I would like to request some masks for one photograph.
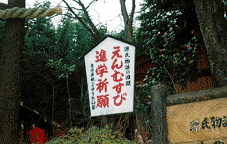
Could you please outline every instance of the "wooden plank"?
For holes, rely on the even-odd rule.
[[[175,105],[171,106],[167,106],[167,113],[168,135],[168,139],[169,139],[171,143],[176,143],[191,142],[208,140],[226,137],[227,135],[227,125],[225,121],[223,120],[223,116],[227,117],[227,98],[218,98],[220,99],[209,100],[184,104]],[[196,132],[195,130],[189,131],[192,127],[189,123],[194,121],[197,120],[199,125]],[[213,116],[215,118],[218,117],[221,119],[213,126],[211,126],[215,123],[210,121]],[[207,127],[206,126],[206,125],[201,123],[205,122],[204,121],[206,117],[207,119]],[[202,124],[204,126],[204,128],[202,128]],[[209,127],[210,127],[210,129],[206,128]],[[222,124],[225,123],[224,125]]]
[[[197,91],[195,92],[183,93],[172,95],[167,96],[166,102],[168,107],[169,106],[179,104],[183,104],[188,103],[202,101],[212,99],[222,98],[227,97],[227,87],[221,87],[219,88],[209,89]]]

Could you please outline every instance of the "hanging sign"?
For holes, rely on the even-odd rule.
[[[110,37],[108,37],[104,40],[87,54],[85,56],[85,62],[87,78],[91,116],[95,116],[113,114],[120,113],[133,112],[134,83],[134,72],[135,50],[135,46],[129,44],[115,39]]]

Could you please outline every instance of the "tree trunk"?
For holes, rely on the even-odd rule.
[[[120,0],[121,10],[124,20],[125,30],[126,36],[126,40],[129,42],[134,43],[133,32],[133,26],[132,28],[133,22],[133,18],[135,10],[135,0],[132,0],[132,7],[130,15],[128,15],[125,4],[125,0]]]
[[[19,117],[18,117],[20,110],[20,105],[19,101],[21,97],[21,88],[20,84],[21,78],[21,60],[22,50],[24,43],[25,29],[24,25],[25,21],[24,19],[14,18],[16,19],[8,19],[6,20],[4,36],[3,37],[3,42],[0,54],[1,54],[0,59],[1,59],[0,64],[1,73],[0,82],[0,98],[1,96],[0,103],[0,142],[6,144],[15,144],[19,142],[19,135],[20,131],[19,126]],[[25,0],[9,0],[8,3],[16,7],[25,8]]]
[[[227,32],[225,27],[224,24],[226,24],[226,20],[224,18],[224,7],[223,2],[220,1],[222,0],[218,0],[218,5],[217,3],[213,5],[213,1],[211,0],[195,0],[194,3],[196,7],[196,11],[199,22],[200,27],[203,38],[208,54],[208,58],[210,62],[211,66],[211,69],[215,86],[216,87],[221,87],[226,86],[226,84],[224,80],[224,73],[226,69],[226,50],[227,46],[225,41],[226,39],[226,32]]]
[[[135,8],[135,0],[132,0],[132,7],[130,15],[128,15],[125,4],[125,0],[120,0],[121,10],[123,16],[125,28],[126,40],[127,41],[133,43],[135,42],[133,36],[133,26],[132,28],[133,23],[133,19]],[[133,115],[132,114],[129,118],[130,123],[130,127],[129,125],[131,132],[129,133],[131,133],[130,137],[132,138],[132,134],[135,132],[132,132],[135,127],[133,124],[134,119],[135,120]]]
[[[125,27],[126,36],[126,40],[132,43],[134,43],[133,33],[133,29],[132,25],[128,24],[126,24]]]

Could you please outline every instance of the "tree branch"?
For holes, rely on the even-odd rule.
[[[133,32],[133,26],[132,28],[133,21],[133,17],[135,10],[135,0],[132,0],[132,8],[130,18],[127,12],[125,4],[125,0],[120,0],[121,7],[121,11],[124,19],[125,30],[126,34],[126,40],[132,43],[134,43]]]
[[[95,37],[94,37],[97,41],[98,42],[100,38],[99,33],[96,27],[90,18],[88,13],[84,5],[81,1],[82,0],[79,0],[79,3],[78,3],[82,8],[84,12],[85,17],[87,20],[87,21],[89,24],[92,30],[95,34]]]
[[[89,3],[90,4],[86,7],[86,11],[90,6],[95,0],[93,0],[93,1]]]
[[[125,25],[127,25],[129,21],[128,13],[127,12],[125,4],[125,0],[120,0],[121,7],[121,11],[123,16]]]
[[[133,18],[135,11],[135,6],[136,8],[135,4],[135,0],[132,0],[132,7],[129,21],[129,22],[131,26],[133,22]]]
[[[71,8],[82,11],[82,9],[74,8],[76,7],[71,7]]]
[[[75,14],[75,13],[71,8],[68,3],[64,0],[62,0],[67,6],[69,9],[75,16],[79,21],[79,23],[80,21],[82,25],[91,33],[92,37],[96,38],[96,37],[92,30],[84,23],[80,17],[79,18],[77,14]],[[77,2],[78,1],[76,1],[76,2]],[[75,0],[74,0],[74,1],[75,1]]]
[[[77,0],[73,0],[74,2],[79,3]]]
[[[67,14],[61,14],[63,15],[73,19],[78,20],[78,19],[74,17]],[[78,17],[81,19],[85,20],[86,21],[83,17]]]

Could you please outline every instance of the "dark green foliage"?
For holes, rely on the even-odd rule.
[[[59,78],[64,72],[65,68],[69,74],[75,69],[76,64],[80,63],[77,59],[72,52],[75,47],[75,41],[74,36],[75,30],[71,20],[69,19],[64,19],[62,26],[56,31],[50,19],[46,18],[41,18],[39,19],[26,20],[26,28],[27,30],[25,38],[25,46],[23,50],[23,54],[22,67],[23,68],[22,75],[23,82],[22,85],[22,101],[32,105],[34,109],[38,109],[40,110],[51,119],[52,109],[54,109],[53,118],[57,123],[62,123],[68,115],[66,115],[68,111],[68,105],[67,86],[65,78]],[[80,94],[80,88],[77,77],[74,73],[69,79],[68,85],[70,88],[69,94],[74,98]],[[59,66],[52,69],[46,66],[50,59],[54,60],[58,62]],[[43,6],[49,7],[50,3],[46,2]],[[61,57],[63,60],[63,65],[60,61]],[[54,91],[54,102],[53,104],[53,89]],[[78,111],[81,109],[82,112],[82,107]],[[84,87],[86,88],[86,84]]]
[[[143,5],[141,15],[137,18],[141,21],[141,25],[136,35],[137,39],[139,45],[143,46],[144,49],[150,51],[146,54],[150,56],[155,66],[148,71],[147,81],[151,81],[154,80],[167,85],[170,90],[171,94],[177,93],[175,87],[174,89],[174,84],[179,84],[183,85],[183,88],[186,88],[186,83],[190,77],[191,72],[196,70],[196,63],[199,57],[197,52],[198,50],[196,46],[202,43],[198,35],[195,40],[193,33],[192,35],[191,30],[199,30],[198,26],[190,25],[191,23],[187,21],[187,27],[183,24],[184,20],[184,17],[179,17],[186,14],[181,12],[177,4],[171,10],[167,11],[163,9],[158,9],[155,4],[150,1],[146,1]]]
[[[72,105],[71,112],[74,123],[79,124],[87,118],[90,114],[88,95],[86,95],[87,87],[84,59],[79,60],[77,59],[94,45],[94,39],[88,31],[78,22],[64,16],[56,31],[50,19],[45,18],[26,20],[26,28],[25,45],[23,51],[22,70],[23,87],[21,100],[34,106],[34,108],[38,108],[48,116],[51,118],[53,107],[54,111],[53,116],[57,123],[63,122],[68,117],[69,101],[67,90],[71,97]],[[98,28],[101,38],[105,36],[107,32],[107,27],[102,25]],[[50,3],[46,2],[42,5],[37,2],[36,7],[49,7]],[[69,89],[67,89],[67,83],[65,77],[68,77],[68,85]],[[53,89],[54,91],[54,104],[53,102]]]
[[[26,27],[25,44],[22,57],[23,57],[22,63],[22,67],[24,70],[22,74],[26,80],[30,78],[28,77],[32,77],[32,73],[35,72],[41,73],[42,69],[48,61],[52,56],[51,49],[52,51],[56,40],[54,27],[50,20],[51,19],[43,18],[39,18],[41,19],[36,19],[26,20],[25,29]],[[49,7],[50,3],[49,2],[45,2],[42,7]],[[36,7],[41,7],[41,5],[40,4],[36,4],[35,3]]]
[[[4,32],[5,22],[0,20],[0,49],[2,45],[3,36]]]
[[[111,35],[117,38],[124,40],[126,40],[125,34],[126,36],[126,34],[124,30],[122,30],[118,33],[115,32],[115,31],[111,33]]]

